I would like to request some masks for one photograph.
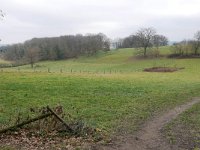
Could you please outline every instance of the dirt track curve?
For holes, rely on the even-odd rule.
[[[180,150],[180,148],[179,148],[174,145],[170,145],[163,136],[160,131],[165,125],[174,119],[180,114],[191,107],[192,106],[197,103],[200,102],[200,98],[194,98],[193,100],[182,105],[176,107],[160,116],[156,116],[152,119],[146,122],[144,125],[135,135],[126,137],[122,137],[121,140],[117,141],[111,146],[102,147],[103,150]]]

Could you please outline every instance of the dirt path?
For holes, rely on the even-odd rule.
[[[111,146],[104,147],[101,149],[108,150],[162,150],[176,150],[181,149],[175,146],[169,145],[166,141],[166,140],[162,135],[160,131],[165,125],[174,119],[180,114],[191,107],[193,105],[199,102],[200,102],[200,98],[194,98],[193,100],[187,103],[180,106],[178,106],[164,114],[160,116],[156,116],[152,119],[146,122],[142,128],[135,134],[137,135],[132,136],[117,138],[121,140],[116,140],[116,142]]]

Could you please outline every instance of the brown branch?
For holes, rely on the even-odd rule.
[[[44,114],[42,115],[31,119],[23,122],[19,124],[6,128],[7,129],[0,130],[0,134],[6,133],[8,131],[13,130],[17,128],[21,127],[25,125],[36,121],[39,120],[43,119],[52,115],[54,114],[51,113],[46,113],[48,114]]]
[[[67,130],[72,133],[73,131],[73,129],[60,117],[48,106],[47,105],[47,110],[51,112],[59,121],[63,123]]]

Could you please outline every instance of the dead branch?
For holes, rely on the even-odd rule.
[[[63,124],[68,131],[72,133],[73,131],[73,129],[60,117],[48,106],[47,105],[47,110],[51,112],[62,124],[63,122]]]
[[[6,133],[8,131],[13,130],[17,128],[19,128],[25,125],[36,121],[39,120],[43,119],[52,115],[54,114],[50,113],[46,113],[48,114],[44,114],[42,115],[31,119],[18,124],[7,128],[2,130],[0,130],[0,134]]]

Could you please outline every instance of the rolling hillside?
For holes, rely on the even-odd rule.
[[[137,59],[133,57],[136,52],[134,49],[119,49],[121,50],[112,51],[105,53],[100,52],[95,56],[88,58],[83,56],[82,58],[59,61],[51,61],[39,62],[35,64],[35,70],[28,65],[18,67],[3,69],[0,73],[0,123],[2,127],[13,123],[14,119],[10,120],[18,111],[23,115],[27,115],[28,111],[31,107],[39,107],[49,105],[52,107],[58,104],[62,105],[67,113],[71,114],[74,118],[82,118],[87,125],[98,128],[107,133],[111,136],[114,133],[119,132],[131,133],[140,128],[140,125],[153,116],[164,112],[188,101],[193,97],[200,96],[200,80],[199,76],[200,70],[200,59],[169,59],[164,57],[152,59]],[[156,66],[185,68],[176,72],[164,73],[159,72],[157,73],[143,72],[143,68],[154,67]],[[162,54],[170,53],[169,47],[162,47]]]

